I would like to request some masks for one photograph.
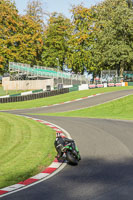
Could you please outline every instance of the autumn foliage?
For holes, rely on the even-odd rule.
[[[15,5],[8,0],[1,0],[0,5],[0,67],[1,71],[5,71],[7,68],[9,61],[16,62],[26,63],[31,64],[40,64],[40,59],[42,50],[43,42],[42,28],[40,24],[34,20],[28,15],[22,16],[19,15]]]
[[[73,6],[71,10],[72,16],[71,20],[58,13],[52,13],[47,16],[47,23],[44,24],[43,17],[44,13],[42,7],[41,0],[31,0],[29,1],[25,15],[21,16],[12,0],[0,0],[0,73],[7,71],[9,62],[19,62],[34,65],[41,65],[49,67],[60,67],[62,70],[64,65],[72,69],[74,72],[83,74],[85,70],[97,73],[104,69],[116,69],[120,71],[133,69],[133,0],[105,0],[95,6],[88,8],[84,7],[83,5]]]

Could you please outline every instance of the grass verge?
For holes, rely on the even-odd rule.
[[[0,110],[4,110],[21,109],[25,109],[44,106],[55,104],[56,104],[68,101],[74,100],[80,98],[89,96],[94,94],[110,92],[124,90],[133,89],[133,86],[129,86],[127,87],[120,87],[104,88],[94,89],[79,91],[72,92],[65,94],[63,94],[51,97],[43,98],[34,100],[19,102],[10,103],[0,104]]]
[[[84,109],[73,111],[64,112],[60,113],[52,113],[38,114],[40,115],[55,116],[72,117],[78,117],[95,118],[102,118],[115,119],[132,120],[133,120],[133,95],[131,95],[126,97],[125,97],[118,100],[115,100],[108,103],[106,103],[92,107]]]
[[[0,188],[1,188],[17,183],[30,177],[38,173],[48,166],[53,160],[56,154],[54,146],[54,141],[56,136],[55,131],[48,127],[44,125],[30,119],[26,119],[26,118],[13,115],[4,113],[0,113]]]

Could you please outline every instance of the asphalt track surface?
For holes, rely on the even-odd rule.
[[[77,166],[73,166],[67,165],[64,169],[54,176],[47,180],[21,191],[9,195],[1,198],[5,200],[53,200],[61,200],[59,199],[68,200],[133,200],[133,121],[128,121],[100,119],[77,118],[42,116],[33,116],[37,118],[46,120],[59,126],[69,132],[73,139],[75,139],[80,151],[82,159]],[[46,112],[54,110],[53,112],[69,110],[90,106],[101,103],[130,94],[133,94],[133,90],[125,91],[110,93],[76,102],[62,105],[52,107],[39,109],[39,112]],[[8,111],[11,113],[17,114],[29,112],[29,110],[23,110],[19,111]],[[30,113],[35,113],[35,109],[30,109]]]

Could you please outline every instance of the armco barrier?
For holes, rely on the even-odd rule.
[[[74,86],[69,88],[69,92],[78,91],[79,89],[79,85],[72,85]]]
[[[122,86],[122,83],[116,83],[115,86],[117,87],[120,86],[118,87]]]
[[[83,85],[79,85],[79,91],[83,90],[87,90],[88,88],[88,84],[81,84]]]
[[[110,87],[114,87],[116,85],[113,83],[108,83],[108,85],[106,86]]]
[[[94,84],[90,84],[89,87],[89,89],[94,88],[96,88],[96,85]]]
[[[103,88],[104,86],[104,84],[97,84],[97,86],[95,87],[99,88]]]
[[[133,86],[133,82],[128,82],[128,86]]]
[[[32,93],[44,92],[43,91],[43,89],[39,89],[41,90],[33,90]]]
[[[11,97],[21,96],[21,93],[16,93],[18,94],[13,94],[9,96]]]
[[[6,103],[13,102],[26,101],[35,99],[48,97],[57,95],[67,93],[69,92],[69,88],[62,88],[64,89],[50,91],[46,92],[31,94],[23,96],[15,96],[4,98],[0,98],[0,103]]]

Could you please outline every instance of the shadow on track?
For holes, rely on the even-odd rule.
[[[122,200],[133,200],[133,159],[127,159],[123,161],[109,161],[102,159],[93,159],[83,158],[77,167],[68,165],[66,168],[56,175],[48,180],[34,186],[23,191],[18,192],[9,196],[2,198],[4,199],[8,199],[12,200],[17,199],[33,200],[37,199],[42,200],[46,199],[51,200],[63,199],[64,200]]]
[[[82,199],[89,200],[87,199],[94,200],[92,199],[101,200],[132,200],[133,198],[133,159],[127,159],[123,161],[119,161],[114,162],[108,161],[101,159],[83,159],[79,165],[81,169],[81,173],[79,174],[78,175],[79,171],[78,166],[77,168],[72,167],[72,170],[67,173],[66,174],[64,178],[66,183],[67,182],[71,182],[73,190],[72,192],[66,191],[65,195],[67,198],[65,199]],[[77,193],[78,195],[75,194]]]

